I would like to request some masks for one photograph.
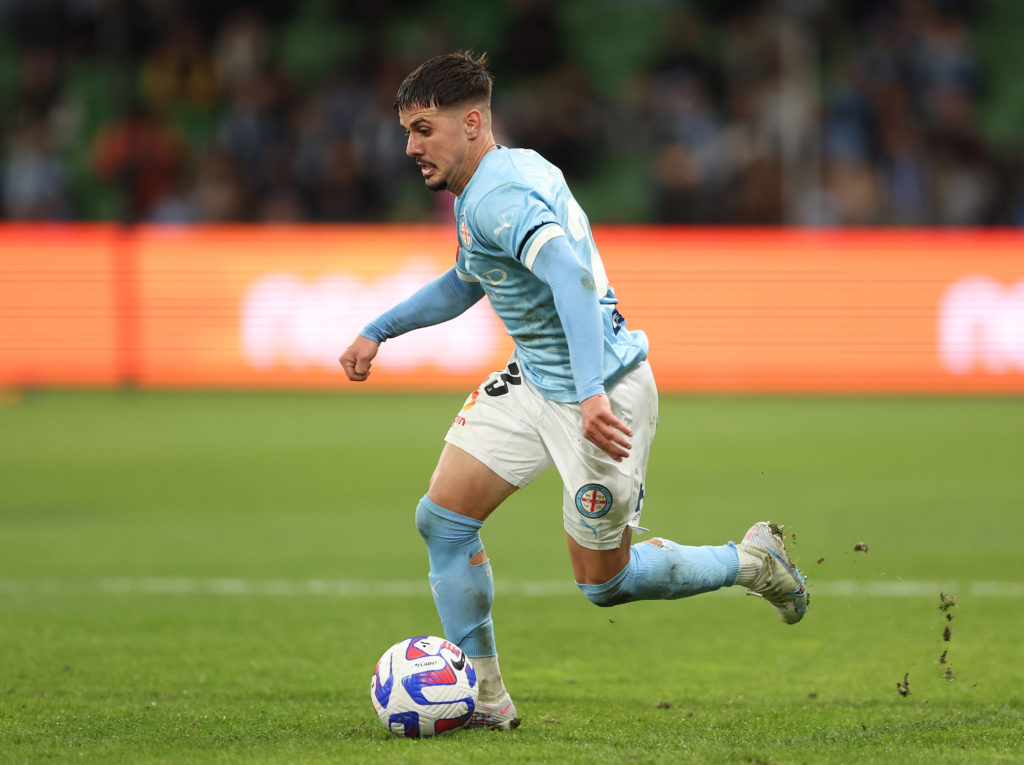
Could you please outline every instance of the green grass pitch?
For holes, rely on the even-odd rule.
[[[767,605],[731,589],[687,600],[597,609],[575,590],[565,549],[557,477],[552,472],[502,506],[483,529],[497,584],[495,620],[504,673],[525,723],[515,732],[465,731],[421,742],[394,738],[377,723],[368,698],[370,672],[382,651],[401,637],[441,631],[426,584],[426,556],[412,517],[462,394],[381,395],[360,391],[334,394],[40,392],[6,396],[0,406],[0,762],[519,763],[670,762],[749,763],[916,763],[1019,762],[1024,728],[1024,563],[1024,399],[663,397],[643,520],[658,535],[694,545],[737,539],[755,519],[785,522],[794,558],[810,577],[812,605],[803,624],[784,626]],[[958,601],[947,613],[939,609],[943,591]]]

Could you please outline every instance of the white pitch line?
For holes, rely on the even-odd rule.
[[[22,594],[201,595],[243,596],[404,597],[429,595],[426,577],[420,580],[369,580],[210,578],[169,577],[67,578],[0,578],[0,594]],[[1015,598],[1024,597],[1024,581],[896,580],[871,581],[853,580],[829,580],[809,583],[810,594],[823,596],[900,598],[937,596],[941,591],[959,596]],[[504,580],[496,582],[496,594],[530,597],[579,596],[579,591],[570,580],[526,581]],[[725,591],[741,595],[744,590],[738,587]]]

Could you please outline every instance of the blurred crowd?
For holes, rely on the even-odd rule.
[[[190,0],[0,0],[0,208],[6,220],[142,220],[165,223],[403,221],[448,220],[451,196],[428,194],[408,158],[392,103],[403,76],[426,57],[462,47],[488,51],[495,74],[495,130],[501,144],[534,148],[561,167],[593,221],[749,225],[1024,225],[1024,128],[1011,108],[1009,127],[991,122],[994,78],[1020,78],[979,54],[979,39],[1016,0],[566,0],[441,0],[437,2],[313,0],[285,3]]]

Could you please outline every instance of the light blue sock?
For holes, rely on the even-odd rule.
[[[676,599],[711,591],[734,584],[739,570],[738,555],[734,544],[696,547],[679,545],[666,539],[654,538],[646,542],[631,546],[629,563],[619,574],[601,585],[577,584],[589,600],[600,606],[610,606],[641,600]]]
[[[416,508],[416,525],[427,546],[430,567],[429,580],[436,607],[447,639],[457,645],[470,657],[495,656],[496,652],[491,614],[494,590],[490,561],[474,565],[469,560],[484,549],[479,532],[482,522],[445,509],[424,496]]]

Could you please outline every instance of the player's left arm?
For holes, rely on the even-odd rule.
[[[371,363],[378,351],[380,344],[389,339],[419,328],[430,326],[452,319],[466,311],[485,294],[478,282],[471,282],[459,276],[458,268],[454,267],[422,287],[410,297],[387,311],[369,323],[338,359],[349,379],[358,382],[365,381],[369,375]]]
[[[460,277],[456,268],[452,267],[443,274],[420,288],[416,293],[371,321],[363,330],[362,335],[379,343],[417,329],[442,323],[461,315],[483,297],[484,292],[479,283],[467,281]]]
[[[557,312],[565,333],[570,355],[570,361],[581,406],[583,436],[618,461],[629,454],[632,432],[612,411],[603,383],[604,334],[601,311],[592,270],[579,260],[559,226],[547,226],[546,240],[536,252],[531,254],[529,266],[535,275],[547,284],[552,291]]]

